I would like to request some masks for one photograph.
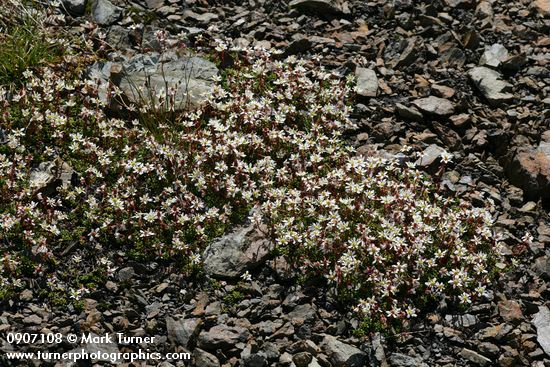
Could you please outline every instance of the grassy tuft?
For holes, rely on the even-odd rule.
[[[7,86],[14,85],[19,85],[20,81],[25,70],[34,68],[58,61],[63,54],[63,50],[61,46],[49,39],[48,35],[44,32],[39,22],[32,17],[31,13],[20,9],[16,5],[10,6],[9,5],[0,10],[0,85]]]

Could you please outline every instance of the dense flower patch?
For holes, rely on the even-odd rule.
[[[107,117],[95,82],[82,79],[79,69],[68,60],[60,69],[48,67],[24,73],[23,87],[14,93],[1,92],[0,145],[0,282],[4,295],[26,286],[30,278],[36,278],[42,288],[63,292],[67,290],[76,299],[116,271],[113,260],[101,256],[104,249],[119,248],[148,257],[180,258],[186,272],[201,264],[201,251],[209,241],[244,219],[255,206],[253,220],[265,223],[273,239],[290,261],[308,274],[324,276],[342,299],[355,305],[355,310],[365,317],[378,320],[411,318],[426,300],[446,295],[456,297],[466,305],[483,294],[499,256],[488,213],[459,200],[440,197],[433,182],[410,163],[403,165],[394,160],[377,157],[357,157],[340,139],[342,128],[351,125],[348,119],[352,82],[293,57],[277,61],[264,51],[250,50],[240,55],[232,69],[227,70],[202,107],[148,129],[138,121]],[[84,261],[79,255],[67,260],[62,257],[64,249],[74,242],[87,249],[86,263],[92,278],[64,272],[59,260],[77,263]],[[40,183],[45,166],[54,180]],[[56,175],[62,172],[71,179],[59,180]],[[227,51],[221,46],[218,53],[227,57]]]

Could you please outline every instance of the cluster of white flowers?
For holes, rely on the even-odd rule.
[[[158,123],[153,132],[136,122],[107,117],[97,97],[97,85],[48,68],[39,73],[25,73],[25,86],[10,99],[5,94],[0,100],[4,112],[0,117],[0,131],[9,137],[9,143],[0,145],[0,254],[4,260],[0,266],[0,280],[3,287],[12,286],[29,275],[18,266],[22,262],[34,264],[35,272],[49,277],[47,284],[56,289],[66,280],[56,273],[54,252],[69,241],[77,241],[86,249],[121,246],[152,256],[185,258],[191,268],[200,264],[202,248],[236,222],[244,220],[254,206],[253,221],[264,223],[273,239],[293,264],[312,274],[323,275],[342,297],[355,301],[357,313],[376,318],[412,318],[418,313],[417,298],[454,295],[466,304],[485,294],[490,272],[498,257],[497,244],[492,236],[490,215],[465,203],[436,196],[432,181],[412,165],[403,167],[396,161],[375,157],[358,157],[340,139],[342,128],[352,126],[348,117],[352,83],[309,63],[292,57],[276,62],[263,50],[248,50],[214,91],[196,111],[183,113],[169,124]],[[60,160],[69,164],[77,172],[78,182],[61,188],[50,198],[29,185],[31,172],[40,162]],[[112,262],[100,257],[94,262],[108,276],[114,273]],[[65,284],[75,300],[83,294],[82,284]],[[444,153],[442,160],[449,163],[451,156]],[[85,259],[73,256],[76,265]],[[220,54],[228,52],[220,46]],[[248,272],[242,279],[250,280]]]

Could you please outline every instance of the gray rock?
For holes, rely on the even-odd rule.
[[[108,28],[108,32],[106,38],[106,42],[112,47],[119,50],[127,50],[132,48],[132,45],[130,37],[130,32],[127,27],[123,27],[118,25],[114,25]]]
[[[123,63],[121,80],[119,86],[130,103],[149,106],[153,104],[158,105],[161,99],[166,100],[172,98],[174,110],[182,110],[196,106],[204,100],[205,96],[211,93],[215,78],[218,74],[218,70],[214,64],[200,57],[189,55],[180,57],[174,54],[164,55],[165,59],[161,60],[159,54],[139,54]],[[172,89],[176,91],[173,97],[167,97]],[[167,109],[169,105],[165,104],[163,108]]]
[[[301,11],[312,12],[317,14],[326,15],[331,15],[338,14],[342,13],[342,10],[334,0],[292,0],[289,4],[290,8],[295,8]]]
[[[32,300],[33,298],[33,294],[32,290],[28,289],[25,289],[20,293],[19,298],[22,302],[23,301],[27,302]]]
[[[399,353],[392,353],[389,358],[390,366],[395,367],[430,367],[425,363],[423,362],[422,358],[418,357],[414,357]]]
[[[534,317],[532,321],[533,326],[537,329],[537,340],[540,345],[546,354],[550,357],[550,310],[545,306],[539,306],[539,311]]]
[[[414,63],[418,56],[418,52],[417,41],[416,39],[407,40],[409,41],[406,47],[395,62],[395,68],[397,69],[408,66]]]
[[[29,182],[30,188],[36,191],[40,191],[46,195],[49,195],[54,193],[58,187],[67,188],[72,182],[76,174],[74,170],[65,162],[58,158],[53,161],[42,162],[37,167],[32,169],[30,173]]]
[[[97,61],[88,68],[86,74],[88,78],[96,82],[98,86],[98,96],[101,102],[106,105],[109,103],[108,96],[108,90],[109,82],[111,75],[111,69],[114,64],[109,61]]]
[[[204,251],[203,256],[204,269],[209,276],[220,278],[234,278],[243,274],[245,270],[250,269],[262,263],[266,258],[272,247],[271,243],[254,225],[250,225],[237,227],[234,231],[212,242]]]
[[[261,352],[265,355],[267,359],[271,361],[278,360],[281,354],[279,348],[279,347],[276,343],[272,343],[272,342],[267,341],[263,343],[263,344]]]
[[[550,256],[546,255],[547,256],[542,256],[536,259],[532,267],[536,274],[546,280],[550,280]]]
[[[212,22],[218,19],[220,17],[216,14],[212,13],[206,13],[198,14],[190,10],[185,10],[183,14],[183,15],[186,19],[190,19],[202,24],[207,25]]]
[[[479,323],[479,320],[477,316],[469,314],[464,314],[466,315],[446,315],[445,318],[445,322],[449,325],[451,326],[460,328],[465,327],[470,327],[475,325]]]
[[[113,342],[91,342],[87,343],[83,346],[74,348],[71,352],[75,353],[79,353],[83,350],[89,354],[93,354],[99,358],[92,360],[92,363],[105,362],[113,363],[120,362],[120,359],[114,357],[119,355],[120,351],[114,339]],[[100,340],[101,336],[92,333],[88,335],[90,335],[92,339],[96,340]]]
[[[183,319],[175,321],[172,317],[166,317],[166,326],[168,337],[171,341],[176,342],[176,343],[185,347],[188,347],[190,341],[197,336],[199,332],[202,325],[202,320],[198,318]]]
[[[121,269],[120,269],[117,274],[117,279],[121,282],[129,281],[137,275],[132,267],[126,267]]]
[[[454,107],[452,103],[446,99],[441,98],[433,96],[428,97],[419,99],[412,102],[417,108],[423,112],[434,115],[441,116],[445,116],[450,115],[454,113]]]
[[[319,362],[317,358],[313,358],[311,362],[308,365],[308,367],[322,367],[322,366]]]
[[[216,356],[213,355],[199,348],[195,348],[193,352],[193,356],[194,366],[201,367],[220,367],[220,363]]]
[[[40,325],[42,322],[43,321],[41,317],[37,315],[33,314],[26,317],[22,320],[25,325]]]
[[[122,14],[122,9],[114,5],[108,0],[94,0],[92,7],[92,11],[91,16],[93,21],[100,25],[106,26],[110,25],[114,23],[119,19]]]
[[[330,335],[325,335],[321,346],[334,366],[349,367],[356,367],[365,366],[368,360],[366,353],[365,353],[356,347],[342,342]]]
[[[432,165],[435,161],[439,159],[440,156],[445,150],[439,146],[434,144],[428,146],[423,152],[421,157],[415,162],[417,166],[426,167]]]
[[[379,366],[382,367],[389,367],[388,363],[387,362],[383,345],[382,341],[382,337],[380,333],[378,332],[373,335],[371,342],[373,352],[373,356],[376,360]]]
[[[206,350],[227,349],[233,348],[238,343],[244,342],[249,338],[250,334],[248,330],[242,327],[236,326],[231,327],[226,325],[216,325],[208,331],[204,331],[199,334],[198,343],[199,347]]]
[[[242,358],[244,366],[245,367],[263,367],[267,366],[267,361],[265,356],[259,353],[255,353],[246,356]]]
[[[276,332],[279,328],[283,326],[284,322],[282,320],[278,319],[276,320],[268,320],[262,321],[256,324],[254,324],[254,328],[264,335],[271,335]]]
[[[164,0],[145,0],[145,2],[148,8],[151,9],[155,9],[159,8],[164,5]]]
[[[84,15],[85,11],[86,5],[87,0],[62,0],[62,7],[70,14],[74,16],[79,16]]]
[[[358,95],[366,97],[376,97],[379,85],[377,76],[375,70],[359,67],[357,67],[355,73],[357,81],[357,91]]]
[[[316,312],[315,307],[310,304],[302,304],[304,305],[299,305],[295,307],[292,311],[288,313],[288,317],[291,322],[296,325],[300,325],[307,321],[315,318]]]
[[[414,106],[412,107],[408,107],[402,104],[398,103],[395,106],[397,115],[401,117],[406,120],[415,121],[419,122],[423,121],[423,116],[421,112],[417,110]]]
[[[463,348],[460,353],[461,356],[471,362],[477,365],[482,366],[488,365],[492,363],[492,361],[488,358],[472,350],[465,348]]]
[[[514,95],[510,93],[512,85],[502,79],[499,73],[491,69],[481,66],[483,67],[474,67],[467,73],[475,85],[489,102],[492,105],[497,106],[514,99]]]
[[[508,58],[508,51],[503,45],[499,44],[494,44],[489,47],[486,47],[484,54],[480,58],[479,64],[483,66],[484,65],[491,67],[496,68],[503,62]]]

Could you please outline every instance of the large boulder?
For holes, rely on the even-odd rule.
[[[182,110],[195,107],[200,104],[211,91],[218,75],[218,69],[213,63],[197,56],[190,55],[180,56],[175,53],[161,56],[157,53],[151,54],[139,54],[131,58],[122,64],[122,73],[119,86],[130,104],[147,105],[158,104],[160,100],[167,100],[173,90],[174,110]]]

